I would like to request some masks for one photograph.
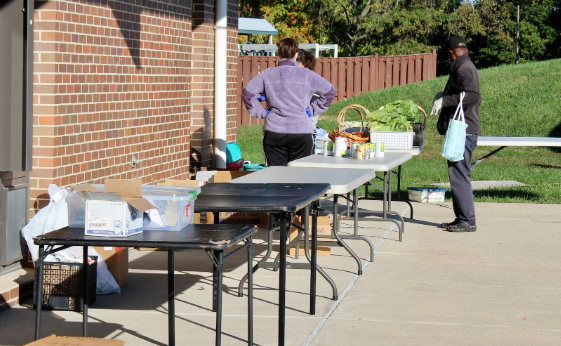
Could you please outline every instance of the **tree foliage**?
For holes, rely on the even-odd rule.
[[[461,35],[467,38],[474,61],[481,67],[515,63],[518,30],[516,5],[520,5],[520,23],[519,30],[520,62],[541,60],[561,57],[561,0],[517,0],[517,2],[504,0],[264,0],[240,0],[240,16],[265,18],[279,30],[279,37],[293,37],[304,43],[338,43],[340,56],[391,55],[422,53],[438,47],[441,60],[447,59],[444,48],[449,37],[453,35]],[[267,38],[254,35],[252,42],[261,43]]]

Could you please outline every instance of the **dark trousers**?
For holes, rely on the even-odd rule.
[[[288,162],[308,156],[312,154],[313,146],[313,139],[312,134],[284,134],[265,131],[263,141],[263,148],[267,167],[274,166],[287,166]]]
[[[453,208],[456,218],[473,226],[475,225],[475,212],[473,194],[471,183],[471,159],[473,150],[477,147],[477,135],[467,134],[464,155],[464,159],[458,162],[452,162],[448,161],[448,165],[449,177],[452,193]]]

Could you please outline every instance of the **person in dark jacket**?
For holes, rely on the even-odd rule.
[[[451,61],[449,78],[443,93],[438,93],[434,99],[431,115],[436,115],[441,108],[442,110],[437,122],[437,129],[440,135],[445,135],[450,120],[453,116],[460,100],[460,93],[465,92],[462,107],[464,111],[465,119],[467,126],[464,159],[458,162],[448,161],[449,178],[452,192],[453,208],[456,217],[454,221],[447,223],[442,223],[441,227],[452,232],[471,232],[476,231],[476,224],[474,203],[471,182],[471,155],[477,144],[477,139],[480,131],[479,110],[481,99],[479,76],[476,68],[468,54],[468,46],[464,37],[454,36],[449,39],[448,54]]]

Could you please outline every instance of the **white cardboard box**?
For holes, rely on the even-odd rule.
[[[143,212],[133,207],[116,193],[100,193],[84,192],[83,194],[86,200],[85,214],[85,234],[93,236],[120,237],[124,237],[139,233],[143,231]]]

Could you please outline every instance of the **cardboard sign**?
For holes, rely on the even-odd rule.
[[[241,224],[254,225],[260,228],[268,228],[268,213],[250,213],[228,212],[219,212],[219,219],[221,224]],[[206,223],[210,224],[214,224],[214,213],[208,212],[206,214],[207,221]]]
[[[127,285],[128,281],[128,248],[124,247],[105,247],[97,246],[93,247],[104,260],[109,270],[120,287],[122,288]]]
[[[332,228],[329,216],[318,216],[317,226],[318,240],[326,240],[319,236],[331,236],[332,232]],[[330,246],[317,246],[317,256],[330,256]],[[299,230],[293,226],[289,232],[289,241],[292,241],[298,234]],[[301,224],[301,216],[296,216],[293,221],[293,224],[300,226]],[[289,249],[289,255],[296,255],[296,246]],[[299,246],[299,255],[303,256],[305,255],[303,246]],[[312,217],[310,215],[309,222],[309,227],[311,228],[312,221]]]

